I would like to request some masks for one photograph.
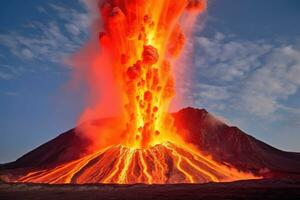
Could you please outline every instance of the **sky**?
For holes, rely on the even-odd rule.
[[[207,12],[202,15],[197,22],[194,30],[194,34],[188,41],[182,59],[189,59],[188,63],[189,77],[180,82],[177,93],[186,97],[184,105],[204,108],[229,124],[238,127],[249,134],[277,148],[287,151],[300,152],[300,33],[300,27],[298,23],[300,19],[300,0],[209,0]],[[71,76],[71,70],[67,63],[73,53],[77,51],[88,41],[89,35],[90,16],[82,0],[27,0],[25,4],[18,0],[1,0],[0,5],[0,163],[12,161],[31,150],[75,126],[77,118],[84,107],[83,91],[71,92],[67,86]]]

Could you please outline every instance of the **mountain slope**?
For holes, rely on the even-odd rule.
[[[271,171],[273,176],[282,174],[299,175],[300,171],[300,153],[285,152],[277,149],[265,143],[258,140],[242,131],[236,127],[231,127],[223,123],[214,117],[205,110],[201,110],[192,108],[186,108],[174,114],[175,122],[178,130],[185,133],[185,140],[197,146],[201,150],[206,153],[212,155],[215,160],[222,162],[229,163],[239,169],[244,170],[250,170],[254,172],[261,173]]]

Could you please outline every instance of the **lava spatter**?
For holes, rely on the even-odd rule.
[[[104,0],[98,2],[98,7],[102,22],[102,29],[99,34],[100,46],[102,50],[102,54],[109,55],[106,59],[111,59],[109,68],[113,73],[113,81],[118,89],[122,108],[120,112],[124,122],[122,134],[118,138],[118,133],[111,133],[110,138],[116,144],[121,144],[127,147],[136,148],[148,148],[154,145],[169,141],[175,143],[176,134],[171,117],[167,115],[171,101],[176,94],[175,87],[175,83],[172,63],[179,56],[185,42],[185,36],[180,25],[181,21],[187,14],[196,15],[202,12],[206,9],[206,0],[199,0],[195,1],[189,0],[164,0],[160,1],[152,0],[147,1],[143,0]],[[91,75],[92,78],[96,72],[101,74],[103,66],[99,63]],[[81,129],[82,132],[89,133],[94,132],[88,126]],[[91,87],[97,87],[100,83],[96,81],[91,81]],[[87,121],[84,114],[80,121]],[[105,88],[105,90],[112,90],[116,88]],[[103,148],[108,145],[102,145]]]

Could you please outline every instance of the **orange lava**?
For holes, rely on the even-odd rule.
[[[198,183],[228,181],[255,178],[253,175],[241,172],[214,161],[209,157],[204,155],[185,142],[173,126],[173,120],[171,116],[167,115],[170,103],[175,94],[174,79],[171,65],[180,54],[185,42],[185,37],[179,23],[188,15],[196,15],[206,9],[206,0],[105,0],[98,3],[103,23],[102,31],[99,35],[100,45],[105,59],[109,59],[109,67],[112,71],[115,88],[106,88],[105,92],[109,95],[112,90],[117,90],[122,106],[122,122],[113,124],[110,128],[97,130],[97,127],[85,123],[81,125],[80,131],[88,134],[93,132],[100,133],[98,138],[92,138],[100,143],[91,154],[74,161],[31,172],[17,179],[16,182],[61,183],[146,183],[150,184],[181,183]],[[100,58],[94,62],[91,77],[97,77],[97,73],[103,72],[101,67],[108,63],[102,63]],[[97,88],[100,80],[94,79],[91,86]],[[86,113],[82,116],[81,121],[89,120]],[[113,109],[113,103],[105,109]],[[116,131],[119,126],[121,131]]]
[[[18,182],[49,183],[51,184],[70,183],[80,184],[87,183],[107,183],[130,184],[136,183],[157,184],[192,183],[220,182],[223,181],[232,181],[244,179],[252,179],[257,178],[250,174],[239,172],[226,166],[221,165],[202,155],[179,147],[171,143],[164,143],[145,149],[138,149],[126,147],[120,145],[116,145],[96,152],[80,159],[67,163],[49,169],[31,172],[15,181]]]

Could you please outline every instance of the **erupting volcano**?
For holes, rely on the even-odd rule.
[[[174,65],[185,43],[184,25],[192,22],[194,17],[206,9],[206,0],[102,0],[98,5],[102,23],[97,25],[102,27],[99,36],[100,53],[92,60],[87,74],[91,91],[102,90],[101,97],[97,97],[93,105],[86,108],[79,120],[79,125],[76,129],[77,147],[73,144],[69,146],[67,141],[58,139],[50,145],[43,146],[32,153],[33,157],[42,156],[36,165],[27,163],[25,155],[25,162],[10,164],[3,167],[5,180],[13,182],[56,183],[112,183],[121,184],[144,183],[150,184],[218,182],[260,178],[262,174],[258,172],[267,164],[262,164],[257,167],[251,162],[238,158],[241,162],[233,162],[230,157],[225,157],[228,149],[224,149],[224,155],[220,156],[220,151],[214,152],[219,147],[204,149],[205,145],[199,146],[195,133],[181,127],[187,126],[187,116],[181,120],[168,113],[171,101],[176,94],[174,74]],[[110,118],[97,121],[103,111],[120,107],[117,118]],[[60,149],[51,154],[46,152],[49,148]],[[251,139],[244,139],[247,145],[252,146]],[[215,128],[210,134],[217,134],[219,129]],[[111,77],[105,75],[107,71],[111,72]],[[228,142],[228,138],[224,135],[224,143]],[[208,145],[214,145],[211,141],[207,140]],[[226,125],[220,125],[225,131]],[[18,169],[12,173],[11,168]],[[204,130],[210,130],[205,125]],[[202,119],[196,115],[195,119]],[[67,147],[57,147],[61,145]]]
[[[180,134],[174,126],[172,117],[167,114],[170,103],[175,94],[174,78],[172,68],[172,64],[179,55],[186,39],[179,23],[190,23],[187,18],[190,11],[195,16],[206,9],[206,1],[183,0],[175,1],[166,0],[162,1],[114,0],[99,1],[99,10],[102,21],[102,30],[99,35],[100,45],[102,49],[102,54],[106,55],[104,59],[111,59],[109,66],[113,75],[113,87],[104,89],[116,90],[121,106],[121,122],[114,126],[120,126],[119,130],[109,130],[108,140],[96,147],[96,152],[72,164],[69,163],[55,170],[46,179],[48,172],[44,172],[24,177],[18,181],[63,182],[70,182],[83,183],[88,182],[111,183],[189,183],[241,179],[254,176],[242,174],[216,163],[204,156],[190,145],[184,142]],[[80,120],[86,122],[80,127],[80,131],[88,135],[92,132],[102,132],[101,128],[89,125],[86,111]],[[74,179],[74,172],[80,171],[94,157],[100,157],[93,169],[82,173]],[[63,173],[66,167],[71,174],[63,178],[56,177]],[[95,68],[101,68],[101,63],[97,62]],[[92,87],[99,82],[92,82]],[[97,111],[93,111],[95,116],[97,116]],[[99,140],[104,139],[99,135]],[[103,71],[99,69],[96,73]],[[172,172],[175,168],[177,172]],[[99,104],[103,103],[99,100]]]

